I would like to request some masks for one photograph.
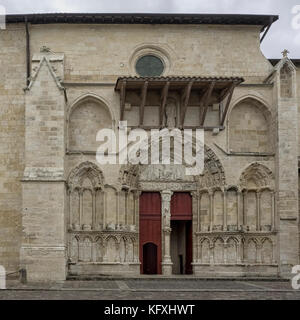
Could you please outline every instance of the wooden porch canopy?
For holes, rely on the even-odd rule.
[[[244,78],[234,77],[119,77],[115,86],[115,90],[120,92],[120,117],[121,121],[124,120],[126,93],[131,90],[140,92],[140,106],[139,125],[143,127],[144,119],[144,111],[148,90],[157,90],[160,94],[160,101],[159,122],[161,127],[163,124],[163,117],[167,101],[169,91],[177,91],[180,96],[180,127],[184,128],[184,122],[187,109],[192,91],[197,93],[199,97],[198,105],[199,103],[200,112],[199,127],[203,127],[204,125],[206,115],[209,105],[224,102],[224,106],[220,110],[220,126],[223,126],[233,93],[235,87],[244,81]]]

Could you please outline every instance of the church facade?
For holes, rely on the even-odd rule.
[[[6,29],[0,31],[1,74],[0,79],[0,263],[10,272],[26,269],[28,281],[60,281],[72,276],[163,274],[189,274],[201,277],[239,277],[250,276],[289,277],[293,266],[300,263],[299,234],[298,182],[300,82],[299,60],[289,59],[287,49],[280,60],[269,60],[261,53],[260,43],[278,16],[243,15],[74,14],[36,14],[32,15],[7,15]],[[127,136],[136,129],[142,129],[148,134],[153,130],[204,130],[204,171],[197,175],[186,175],[187,164],[170,163],[100,164],[96,157],[100,145],[96,134],[102,129],[110,129],[117,134],[121,129]],[[173,160],[180,150],[172,148]]]

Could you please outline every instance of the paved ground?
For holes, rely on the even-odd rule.
[[[300,290],[293,290],[289,281],[273,281],[267,280],[263,281],[253,280],[248,281],[244,280],[210,280],[188,279],[110,279],[108,280],[86,281],[66,281],[61,283],[49,284],[32,284],[22,285],[15,281],[8,281],[7,286],[7,290],[0,290],[0,300],[34,300],[38,299],[47,300],[59,299],[70,300],[157,300],[208,300],[212,299],[217,300],[230,300],[234,299],[253,300],[274,300],[283,299],[300,300]]]

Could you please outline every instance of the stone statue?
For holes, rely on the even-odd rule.
[[[167,103],[165,114],[165,125],[167,128],[171,128],[171,129],[176,127],[176,106],[175,102],[172,101]]]

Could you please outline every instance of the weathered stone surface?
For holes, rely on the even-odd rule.
[[[64,280],[68,274],[138,274],[140,266],[139,251],[139,194],[144,191],[159,191],[162,197],[162,269],[164,274],[171,274],[173,264],[171,250],[170,205],[172,192],[190,192],[192,197],[193,225],[193,274],[204,276],[289,275],[291,266],[299,263],[299,235],[298,180],[300,84],[299,72],[288,58],[284,57],[274,69],[261,52],[259,46],[259,27],[248,26],[136,25],[30,25],[31,69],[31,80],[25,91],[26,77],[25,24],[7,25],[0,35],[1,74],[0,79],[0,139],[0,262],[10,271],[26,268],[30,280]],[[204,125],[217,128],[205,131],[205,162],[203,174],[195,177],[185,176],[185,165],[99,165],[96,160],[97,141],[96,134],[99,129],[112,128],[117,132],[120,115],[120,94],[113,89],[118,76],[136,76],[135,62],[139,56],[148,53],[157,54],[165,63],[164,76],[236,76],[245,78],[245,84],[235,88],[224,129],[218,127],[220,105],[216,103],[208,107]],[[180,93],[172,92],[168,97],[162,123],[169,128],[178,127],[180,122]],[[144,112],[144,125],[159,126],[160,94],[148,91]],[[141,92],[130,92],[130,104],[126,103],[124,113],[129,125],[138,126]],[[192,91],[185,118],[186,126],[198,126],[200,114],[198,93]]]

